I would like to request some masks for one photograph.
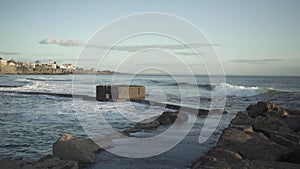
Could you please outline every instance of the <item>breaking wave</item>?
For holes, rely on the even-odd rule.
[[[225,88],[226,92],[227,97],[228,96],[245,97],[253,96],[261,94],[269,93],[270,92],[275,91],[274,89],[270,88],[263,88],[255,86],[250,87],[244,86],[233,85],[225,83],[220,83],[222,84],[217,85],[214,90],[215,91],[212,91],[217,93],[223,91]]]

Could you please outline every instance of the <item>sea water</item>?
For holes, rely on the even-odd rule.
[[[95,102],[78,98],[70,98],[47,95],[46,93],[80,94],[95,97],[95,89],[96,85],[103,85],[112,83],[112,79],[118,84],[122,84],[128,75],[120,75],[115,80],[112,75],[5,75],[0,77],[0,157],[8,157],[13,158],[22,157],[27,160],[35,160],[52,152],[52,145],[59,137],[62,133],[68,133],[79,138],[86,138],[88,137],[80,124],[77,114],[78,106],[83,113],[88,113],[92,111],[98,111],[104,114],[109,124],[119,131],[132,127],[135,122],[158,115],[162,112],[162,108],[158,107],[151,108],[151,111],[145,111],[151,106],[135,103],[131,103],[138,111],[131,111],[126,102],[110,103],[111,102],[98,103],[98,109],[92,108]],[[211,84],[208,76],[195,76],[195,81],[189,81],[190,77],[182,76],[177,76],[176,81],[173,77],[160,75],[138,75],[130,83],[136,85],[144,85],[146,88],[146,99],[159,99],[161,95],[163,99],[158,101],[180,104],[185,99],[184,105],[192,107],[200,102],[200,108],[208,109],[212,100],[211,95],[212,92],[218,93],[226,89],[226,104],[225,108],[229,113],[223,116],[218,128],[209,140],[197,147],[197,140],[189,139],[183,140],[183,143],[194,147],[181,147],[190,153],[186,157],[176,158],[176,153],[180,152],[180,147],[170,151],[163,155],[147,159],[148,163],[155,162],[160,166],[164,163],[174,163],[168,168],[187,166],[187,164],[181,164],[185,161],[187,163],[196,158],[215,144],[222,130],[226,127],[237,112],[245,109],[249,104],[253,104],[259,101],[274,101],[286,108],[294,109],[298,109],[300,104],[300,77],[252,77],[230,76],[226,77],[226,81],[218,84]],[[134,162],[131,159],[119,158],[106,152],[102,156],[98,161],[102,163],[102,167],[112,168],[111,161],[116,165],[121,164],[125,166]],[[198,118],[188,137],[198,135],[205,119]],[[28,92],[40,92],[45,94],[39,94],[13,93],[17,91]],[[137,160],[137,164],[147,164],[142,160]],[[149,134],[155,135],[155,131]],[[123,117],[130,117],[130,120]],[[119,116],[121,111],[123,116]],[[196,85],[197,91],[194,90]],[[94,123],[98,123],[95,119]]]

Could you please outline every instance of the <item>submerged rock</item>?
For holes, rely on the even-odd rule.
[[[22,167],[22,169],[77,169],[79,168],[77,162],[72,160],[62,160],[57,157],[50,157],[52,158],[45,159],[41,161],[36,162]]]
[[[122,132],[128,133],[133,132],[137,132],[143,130],[148,130],[152,129],[157,128],[162,125],[162,126],[166,125],[170,125],[174,123],[179,124],[181,124],[187,121],[188,119],[188,115],[184,113],[174,112],[170,112],[166,111],[168,112],[163,112],[163,114],[159,116],[154,117],[149,119],[144,120],[136,124],[134,128],[132,129],[128,129]]]

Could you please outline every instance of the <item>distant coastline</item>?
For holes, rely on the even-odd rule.
[[[49,60],[48,63],[42,63],[38,60],[34,62],[21,62],[16,60],[10,59],[12,60],[8,60],[1,58],[0,59],[0,75],[58,75],[79,74],[113,74],[116,72],[108,70],[102,71],[92,68],[89,70],[84,70],[86,69],[76,67],[71,64],[64,64],[58,65],[55,61]]]

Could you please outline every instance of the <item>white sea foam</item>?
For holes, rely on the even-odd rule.
[[[217,92],[215,93],[221,92],[225,87],[226,91],[226,95],[229,96],[246,97],[253,96],[267,92],[268,89],[261,88],[256,86],[249,87],[243,86],[233,85],[225,83],[220,83],[222,84],[217,85],[214,90],[213,92]]]

